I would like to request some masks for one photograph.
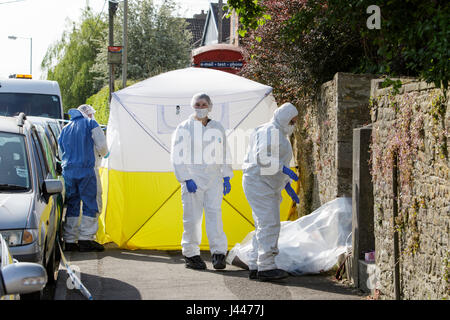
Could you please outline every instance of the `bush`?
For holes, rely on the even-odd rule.
[[[97,93],[91,96],[86,100],[86,104],[90,105],[96,110],[95,117],[96,121],[100,124],[108,124],[110,106],[109,105],[109,86],[105,86]],[[122,80],[115,80],[115,86],[116,90],[122,89]],[[131,81],[127,81],[127,87],[139,81],[129,80]]]
[[[270,40],[262,30],[265,30],[272,20],[282,21],[278,29],[285,45],[297,46],[300,50],[300,56],[291,57],[302,62],[298,67],[307,68],[313,82],[320,85],[321,79],[329,79],[329,74],[333,71],[384,74],[391,76],[414,76],[447,90],[450,79],[450,2],[446,0],[374,0],[297,0],[291,1],[269,0],[259,1],[229,0],[227,5],[238,10],[242,27],[255,29],[254,33],[258,34],[255,42]],[[367,22],[370,15],[365,11],[372,5],[379,5],[381,13],[381,29],[368,29]]]
[[[274,87],[273,93],[279,104],[289,101],[298,107],[300,119],[296,136],[297,159],[300,171],[302,210],[306,213],[310,210],[313,183],[311,139],[308,135],[305,117],[309,108],[314,105],[321,84],[331,79],[336,72],[368,73],[392,76],[415,76],[441,87],[447,89],[450,78],[450,53],[449,40],[450,2],[442,0],[421,1],[417,0],[294,0],[287,1],[276,0],[227,0],[228,7],[235,10],[239,15],[243,38],[242,42],[247,62],[240,75]],[[370,5],[379,5],[381,13],[381,29],[368,29],[367,20],[371,15],[365,12]]]

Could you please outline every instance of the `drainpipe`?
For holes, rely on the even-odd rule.
[[[218,43],[221,43],[222,41],[222,33],[223,33],[222,29],[222,25],[223,7],[222,9],[223,4],[222,0],[219,0],[218,5]]]
[[[393,240],[394,244],[393,248],[394,260],[394,292],[395,300],[400,300],[400,275],[399,254],[399,247],[398,230],[395,228],[396,224],[396,219],[398,215],[398,170],[397,166],[398,162],[398,156],[396,152],[394,156],[393,175],[393,223],[394,229]]]

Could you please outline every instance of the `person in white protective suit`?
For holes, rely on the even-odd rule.
[[[99,173],[99,169],[102,159],[103,158],[109,158],[109,152],[103,157],[102,154],[103,150],[98,150],[96,145],[94,145],[95,167],[94,167],[97,183],[97,192],[96,199],[98,207],[98,211],[101,212],[102,210],[102,189],[100,177]],[[77,108],[82,114],[84,118],[95,120],[95,115],[96,111],[91,105],[83,104]]]
[[[213,105],[209,96],[203,92],[193,96],[191,103],[194,112],[189,118],[178,125],[172,136],[171,159],[176,178],[180,182],[183,208],[183,231],[181,245],[186,267],[194,269],[206,269],[206,263],[201,259],[199,246],[202,238],[202,218],[204,209],[206,231],[209,243],[213,267],[217,269],[224,269],[226,265],[225,258],[227,251],[227,238],[223,230],[221,204],[224,196],[231,191],[230,179],[233,175],[232,167],[227,160],[227,147],[225,131],[222,125],[218,122],[208,118],[208,114],[212,109]]]
[[[271,121],[256,128],[250,136],[249,147],[243,166],[243,190],[252,209],[252,214],[255,225],[255,232],[248,264],[249,270],[249,278],[267,281],[282,279],[288,276],[287,272],[276,267],[275,257],[278,253],[278,240],[280,229],[280,206],[282,199],[281,193],[284,188],[294,202],[299,203],[298,197],[290,184],[290,179],[297,181],[298,177],[289,167],[292,156],[292,147],[288,138],[293,132],[298,114],[297,108],[290,103],[285,103],[275,111]]]

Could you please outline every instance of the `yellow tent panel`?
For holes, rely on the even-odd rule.
[[[181,238],[183,230],[182,219],[183,213],[180,186],[173,173],[150,173],[120,172],[113,170],[102,169],[101,174],[103,189],[103,202],[108,201],[108,205],[104,206],[99,221],[99,228],[96,239],[101,243],[114,242],[121,248],[128,249],[143,249],[176,250],[181,249]],[[246,200],[242,186],[242,171],[235,171],[234,176],[231,180],[232,192],[224,197],[222,205],[222,218],[225,232],[227,236],[229,249],[239,242],[250,232],[254,230],[251,208]],[[281,205],[281,220],[287,220],[292,201],[283,191],[283,201]],[[203,251],[209,249],[204,222],[203,223],[202,242],[200,247]]]

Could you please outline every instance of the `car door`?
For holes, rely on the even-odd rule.
[[[49,169],[48,179],[59,179],[64,185],[64,181],[61,175],[58,175],[56,168],[57,156],[56,158],[55,149],[57,149],[57,144],[53,145],[48,136],[52,134],[49,132],[47,127],[37,126],[37,131],[41,140],[47,166]],[[48,235],[52,235],[48,239],[52,243],[48,246],[50,250],[55,241],[57,232],[62,218],[63,203],[63,199],[60,194],[51,196],[53,199],[53,206],[54,214],[51,218],[49,225]]]
[[[46,198],[44,194],[43,186],[46,179],[53,179],[47,160],[43,142],[41,140],[38,133],[34,127],[31,132],[31,135],[38,176],[38,192],[36,192],[35,207],[36,216],[38,223],[38,230],[39,234],[38,238],[40,242],[41,251],[45,257],[45,261],[47,261],[48,256],[53,248],[55,240],[57,215],[55,202],[53,196]]]

